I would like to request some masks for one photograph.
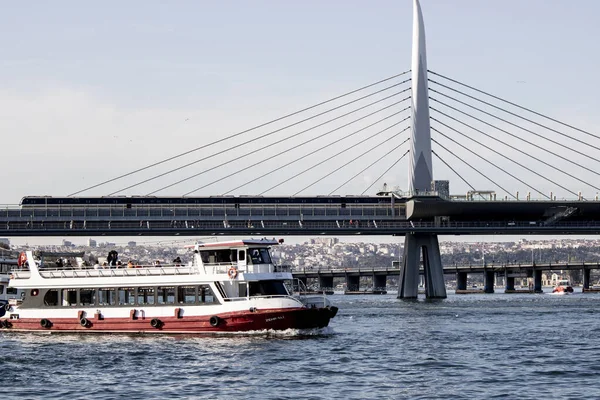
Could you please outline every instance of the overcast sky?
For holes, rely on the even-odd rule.
[[[411,68],[412,0],[200,1],[144,1],[94,3],[75,1],[4,2],[0,16],[0,128],[3,140],[3,177],[2,204],[16,204],[23,195],[65,195],[129,171],[387,77]],[[421,0],[426,27],[429,68],[593,132],[600,132],[598,94],[600,62],[598,48],[600,4],[594,0]],[[344,187],[342,193],[360,193],[393,162],[391,157]],[[151,190],[217,164],[214,159],[149,186],[136,187],[125,194],[146,194]],[[325,194],[368,164],[365,160],[343,174],[315,185],[305,194]],[[217,184],[195,194],[214,195],[259,175],[255,170],[231,179],[229,185]],[[451,192],[463,192],[467,187],[434,158],[435,179],[451,179]],[[207,174],[159,194],[180,195],[220,176]],[[405,159],[381,179],[406,189],[407,169]],[[269,194],[293,194],[294,190],[313,182],[327,167]],[[106,195],[135,179],[84,193],[90,195]],[[491,185],[463,166],[457,167],[482,189]],[[234,193],[254,194],[274,183],[272,179]],[[592,197],[596,190],[571,182],[571,187]],[[538,182],[543,192],[554,190],[552,183]],[[529,190],[511,180],[508,190]],[[510,180],[494,171],[502,182]],[[598,169],[592,159],[587,166]],[[247,148],[240,148],[238,154],[246,154]],[[492,168],[480,162],[480,169]],[[302,169],[296,166],[288,175]]]

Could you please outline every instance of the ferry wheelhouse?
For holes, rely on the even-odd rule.
[[[26,252],[28,269],[12,271],[10,286],[24,291],[24,298],[12,300],[5,306],[5,314],[0,320],[0,327],[5,331],[98,332],[181,333],[226,332],[321,328],[327,326],[338,310],[324,296],[294,297],[288,291],[284,281],[293,279],[291,273],[274,265],[268,249],[279,242],[262,239],[197,244],[189,247],[192,252],[192,260],[186,265],[181,264],[144,266],[124,265],[120,268],[94,268],[78,265],[68,268],[44,265],[44,261],[37,259],[31,251]]]

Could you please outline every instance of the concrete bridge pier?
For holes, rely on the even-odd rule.
[[[319,290],[333,290],[333,276],[321,276],[320,274],[319,279]]]
[[[359,284],[360,280],[360,276],[358,275],[354,276],[348,275],[346,275],[346,291],[358,291],[360,290],[360,286]]]
[[[590,269],[583,268],[583,285],[582,292],[589,291],[590,287],[591,271]]]
[[[382,291],[386,290],[387,280],[387,275],[379,275],[373,274],[373,291]]]
[[[543,293],[542,284],[542,270],[534,269],[533,274],[533,285],[534,293]]]
[[[485,270],[484,273],[484,293],[494,293],[495,277],[495,272],[492,270]]]
[[[515,289],[515,277],[513,276],[509,276],[507,275],[505,279],[505,293],[514,291]]]
[[[457,291],[462,290],[466,290],[467,288],[467,276],[468,276],[467,272],[457,272],[456,275],[456,280],[457,284],[456,285],[456,289]]]
[[[425,292],[427,298],[445,298],[447,297],[437,235],[433,234],[407,234],[405,237],[404,254],[399,279],[399,291],[398,298],[410,299],[418,297],[419,274],[420,263],[422,254],[425,282]]]

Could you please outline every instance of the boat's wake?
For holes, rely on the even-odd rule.
[[[220,337],[226,336],[247,337],[262,337],[288,339],[294,339],[314,337],[324,337],[334,335],[335,331],[330,327],[323,327],[325,328],[303,329],[270,330],[262,330],[238,332],[212,332],[208,335],[212,335]],[[207,336],[205,333],[201,336]]]

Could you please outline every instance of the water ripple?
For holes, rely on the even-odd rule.
[[[258,332],[231,335],[189,336],[112,335],[95,336],[0,333],[0,368],[7,398],[79,398],[112,399],[119,397],[134,399],[162,398],[359,399],[466,399],[476,398],[513,399],[599,397],[597,361],[600,357],[600,347],[596,340],[600,327],[600,296],[497,295],[452,295],[444,301],[401,301],[392,296],[332,297],[341,310],[328,329],[312,331]]]

